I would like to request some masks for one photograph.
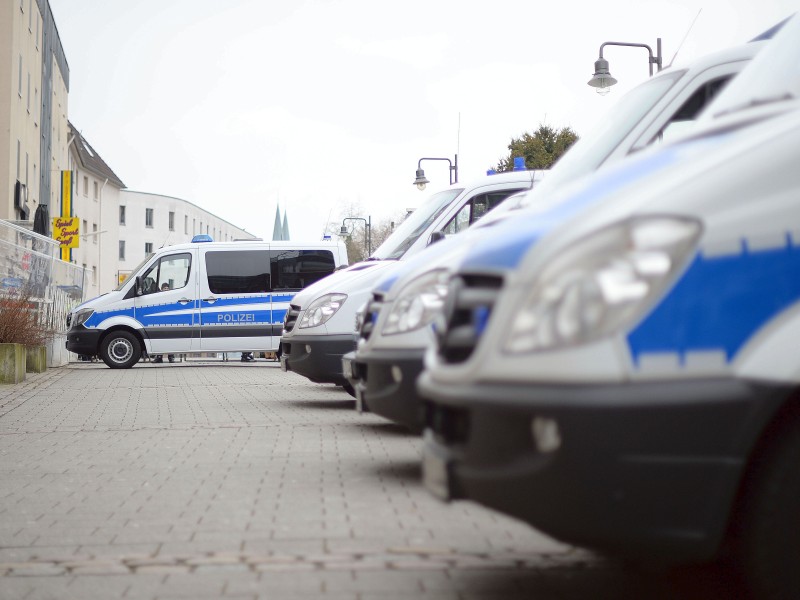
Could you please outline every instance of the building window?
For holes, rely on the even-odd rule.
[[[88,182],[89,184],[88,177],[89,176],[84,176],[83,179],[83,195],[88,198],[88,193],[89,187]],[[59,131],[60,133],[60,129],[59,127]]]
[[[169,231],[175,231],[175,213],[176,212],[170,211],[168,217],[169,223]]]
[[[196,219],[193,219],[192,222],[192,235],[195,235],[196,231]]]
[[[22,81],[23,79],[22,74],[23,58],[21,54],[19,56],[19,62],[18,85],[18,94],[21,99],[22,96]]]
[[[94,180],[93,185],[93,196],[95,200],[98,200],[99,196],[99,191],[98,182]]]
[[[125,260],[125,241],[120,239],[119,244],[119,260]]]
[[[84,219],[82,222],[82,229],[80,233],[80,236],[84,238],[84,240],[85,240],[88,233],[89,233],[87,220]]]
[[[121,225],[125,225],[126,223],[126,208],[124,205],[120,205],[119,208],[119,224]]]
[[[29,72],[27,75],[26,104],[27,102],[27,112],[30,113],[30,109],[31,105],[30,100],[30,91],[31,77]]]
[[[154,209],[152,209],[148,208],[147,210],[146,208],[146,220],[145,218],[146,223],[146,227],[151,228],[153,227],[153,215]]]
[[[145,243],[145,255],[148,256],[153,253],[153,244],[151,243]]]
[[[93,223],[92,227],[93,239],[93,243],[96,244],[98,243],[97,240],[99,236],[98,231],[98,227],[96,223]]]
[[[184,233],[188,235],[188,215],[185,215],[184,220]]]
[[[92,268],[92,280],[95,285],[97,282],[97,268],[98,267],[94,266]]]

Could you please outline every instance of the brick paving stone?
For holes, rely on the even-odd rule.
[[[30,376],[20,384],[0,387],[0,589],[0,597],[79,599],[139,598],[252,597],[286,600],[409,600],[516,600],[522,598],[680,598],[721,597],[719,585],[702,577],[644,577],[586,551],[561,544],[520,522],[466,501],[443,504],[428,494],[420,485],[420,439],[373,415],[355,413],[352,399],[338,387],[314,384],[263,360],[243,368],[211,361],[189,361],[163,367],[141,364],[129,370],[110,370],[101,363],[77,363]]]

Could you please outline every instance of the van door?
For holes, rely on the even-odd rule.
[[[195,349],[199,341],[197,289],[197,278],[192,275],[197,271],[197,251],[183,251],[172,254],[165,254],[157,259],[148,269],[143,272],[140,279],[142,295],[134,298],[134,317],[142,326],[142,333],[149,346],[148,353],[153,354],[168,352],[187,352]]]
[[[201,247],[200,253],[204,268],[199,278],[200,346],[202,351],[224,352],[229,351],[268,351],[273,349],[272,338],[271,281],[269,247],[265,245],[245,248]]]

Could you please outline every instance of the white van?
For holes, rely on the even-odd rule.
[[[447,277],[473,243],[476,227],[469,232],[471,238],[446,252],[443,244],[435,252],[427,251],[406,262],[401,273],[396,270],[376,283],[362,325],[362,330],[356,353],[345,355],[344,373],[355,390],[358,410],[369,410],[415,431],[422,429],[423,402],[415,387],[415,382],[422,369],[424,353],[433,340],[431,324],[445,302]],[[581,138],[550,171],[545,179],[521,201],[522,209],[502,216],[520,218],[525,206],[535,208],[564,186],[605,165],[611,164],[649,145],[663,142],[691,124],[700,112],[729,80],[742,70],[768,42],[754,41],[695,59],[689,64],[671,66],[635,88],[619,101],[602,120],[596,130]]]
[[[395,230],[367,261],[356,264],[299,293],[292,301],[286,317],[281,345],[281,366],[283,370],[295,372],[317,383],[332,383],[343,386],[353,395],[354,391],[343,374],[342,356],[355,349],[357,335],[355,322],[358,309],[366,302],[377,279],[402,260],[409,258],[425,248],[442,233],[446,236],[466,229],[509,196],[521,190],[529,189],[544,176],[545,171],[518,170],[483,177],[467,184],[455,184],[430,197]]]
[[[644,561],[705,562],[722,556],[742,570],[752,598],[800,598],[798,511],[800,504],[800,278],[800,68],[800,18],[798,14],[705,111],[691,136],[601,170],[555,198],[529,219],[540,224],[536,230],[521,221],[497,227],[494,242],[475,244],[455,271],[444,320],[437,326],[437,347],[429,352],[417,387],[428,403],[423,461],[424,483],[431,492],[445,499],[467,498],[523,520],[562,541]]]
[[[261,241],[213,242],[209,236],[201,234],[188,243],[165,247],[145,259],[117,289],[79,305],[68,317],[67,350],[85,356],[100,356],[110,368],[131,368],[144,354],[246,351],[278,351],[283,319],[290,301],[297,292],[347,265],[347,249],[342,241],[301,242],[285,241]]]

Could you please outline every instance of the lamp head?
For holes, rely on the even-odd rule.
[[[340,229],[339,235],[341,236],[345,236],[349,235],[349,233],[345,225],[343,224]]]
[[[425,189],[426,185],[429,181],[425,176],[423,169],[416,169],[416,178],[413,183],[417,186],[417,188],[421,191]]]
[[[595,87],[598,94],[603,95],[608,94],[610,86],[615,85],[618,81],[609,73],[609,68],[608,61],[602,58],[598,58],[595,62],[595,72],[592,78],[588,81],[588,85]]]

